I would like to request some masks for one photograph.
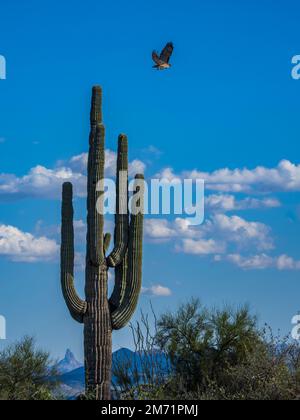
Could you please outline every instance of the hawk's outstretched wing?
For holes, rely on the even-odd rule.
[[[172,42],[169,42],[165,47],[161,53],[159,59],[165,63],[169,63],[169,61],[172,55],[174,48],[174,46]]]
[[[156,51],[153,51],[152,54],[152,58],[154,62],[158,65],[164,64],[163,63]]]

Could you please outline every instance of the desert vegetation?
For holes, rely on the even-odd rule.
[[[300,345],[288,337],[275,336],[268,326],[260,330],[256,319],[246,306],[236,309],[228,307],[210,310],[201,305],[200,301],[193,299],[173,313],[166,313],[155,321],[155,329],[151,331],[148,316],[142,315],[141,322],[131,326],[139,359],[133,364],[134,368],[126,369],[126,363],[114,365],[113,374],[116,379],[115,387],[119,392],[120,398],[128,399],[199,400],[298,400],[300,396]]]
[[[136,352],[122,352],[122,358],[115,357],[112,367],[112,394],[115,399],[127,400],[300,400],[300,344],[288,337],[275,336],[269,327],[259,328],[256,317],[252,315],[247,307],[212,309],[205,308],[198,299],[193,299],[172,312],[168,312],[157,318],[154,313],[141,315],[140,320],[130,326]],[[34,340],[29,336],[0,352],[0,400],[48,400],[63,399],[63,386],[59,383],[60,377],[54,363],[47,352],[37,349]],[[79,399],[95,399],[94,394],[84,394]]]
[[[26,337],[0,352],[0,400],[51,400],[55,399],[55,392],[59,383],[54,379],[57,375],[56,369],[53,366],[49,353],[42,350],[37,349],[33,337]]]

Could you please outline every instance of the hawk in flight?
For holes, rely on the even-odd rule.
[[[155,63],[156,64],[152,67],[157,69],[158,70],[163,70],[167,69],[171,67],[171,65],[169,62],[173,52],[174,48],[173,42],[169,42],[162,51],[160,55],[155,51],[153,51],[152,56],[152,58]]]

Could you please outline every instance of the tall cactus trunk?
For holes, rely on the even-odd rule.
[[[87,208],[87,235],[85,301],[77,295],[74,285],[74,238],[73,215],[73,191],[72,184],[68,183],[63,184],[62,207],[61,279],[62,289],[65,300],[72,317],[77,321],[84,324],[84,343],[86,382],[86,392],[88,396],[98,400],[109,400],[111,395],[112,341],[112,330],[122,329],[129,321],[136,308],[141,288],[142,270],[143,210],[143,201],[139,198],[141,194],[143,175],[136,175],[135,194],[139,194],[137,198],[137,210],[131,216],[129,225],[128,204],[128,189],[124,188],[124,184],[119,183],[121,173],[126,175],[125,186],[128,181],[128,146],[127,137],[123,135],[119,136],[117,171],[117,195],[115,225],[114,248],[110,255],[106,258],[106,253],[109,247],[110,234],[103,235],[104,222],[103,211],[104,184],[100,181],[104,180],[105,156],[105,131],[102,121],[102,90],[96,86],[93,90],[91,113],[91,126],[88,163]],[[115,286],[110,300],[108,296],[108,268],[115,268]]]
[[[84,321],[84,338],[86,383],[88,394],[94,394],[95,399],[110,400],[112,353],[112,332],[111,319],[108,301],[108,272],[103,245],[103,229],[104,225],[103,214],[103,206],[99,208],[99,200],[103,191],[99,190],[99,182],[104,179],[105,161],[105,132],[101,116],[101,95],[98,89],[94,89],[92,98],[91,117],[91,127],[88,166],[87,226],[86,278],[85,294],[88,305],[87,311]]]
[[[111,319],[107,296],[107,282],[108,278],[106,264],[98,268],[90,266],[87,270],[86,295],[89,307],[84,322],[84,343],[85,357],[86,385],[88,393],[98,400],[109,400],[111,396],[111,378],[112,356],[112,332]]]

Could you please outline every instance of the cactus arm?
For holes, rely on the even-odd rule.
[[[104,254],[106,254],[110,246],[111,240],[111,235],[110,233],[106,233],[104,236],[103,244],[104,248]]]
[[[113,292],[109,300],[110,309],[112,313],[120,306],[125,294],[127,280],[128,260],[128,252],[126,252],[125,256],[121,264],[116,267],[115,270],[115,283],[114,287]]]
[[[119,307],[124,296],[127,278],[127,252],[129,228],[128,201],[128,138],[124,135],[120,135],[118,143],[117,175],[116,180],[117,184],[116,205],[115,228],[114,240],[115,244],[114,248],[107,260],[108,267],[115,267],[115,284],[114,289],[109,301],[110,307],[112,312]],[[123,182],[125,184],[120,184],[120,180],[125,174],[126,178]],[[122,214],[122,208],[126,210],[126,214]]]
[[[71,183],[66,183],[63,185],[62,204],[62,226],[61,235],[62,239],[61,244],[61,282],[63,294],[65,300],[72,317],[77,321],[81,323],[83,322],[83,317],[87,308],[86,302],[80,299],[76,292],[74,284],[74,238],[73,215],[73,206],[72,201],[73,195]]]
[[[122,263],[126,253],[128,242],[128,230],[129,226],[128,205],[128,138],[124,135],[120,135],[118,141],[117,175],[116,178],[117,189],[116,194],[116,205],[115,228],[114,240],[115,244],[112,252],[107,259],[107,263],[109,267],[116,267]]]
[[[124,292],[124,295],[119,306],[112,313],[112,326],[114,330],[118,330],[124,327],[128,323],[136,308],[141,289],[142,279],[142,264],[143,242],[143,221],[144,217],[143,202],[139,202],[138,206],[141,210],[136,214],[132,214],[131,218],[129,238],[128,249],[128,257],[127,262],[128,266],[126,271],[126,288]],[[136,177],[137,181],[137,185],[141,185],[139,181],[145,179],[141,174]],[[139,193],[141,186],[136,186],[135,193]]]
[[[90,147],[88,165],[88,197],[87,201],[88,205],[87,226],[88,226],[87,239],[88,237],[87,257],[90,263],[95,266],[100,266],[103,262],[105,258],[104,255],[103,232],[104,223],[103,210],[103,201],[101,204],[101,196],[104,192],[100,181],[104,179],[105,147],[104,143],[105,133],[104,125],[102,123],[101,103],[102,93],[100,86],[93,89],[92,99],[91,122]],[[101,187],[99,191],[99,186]]]

